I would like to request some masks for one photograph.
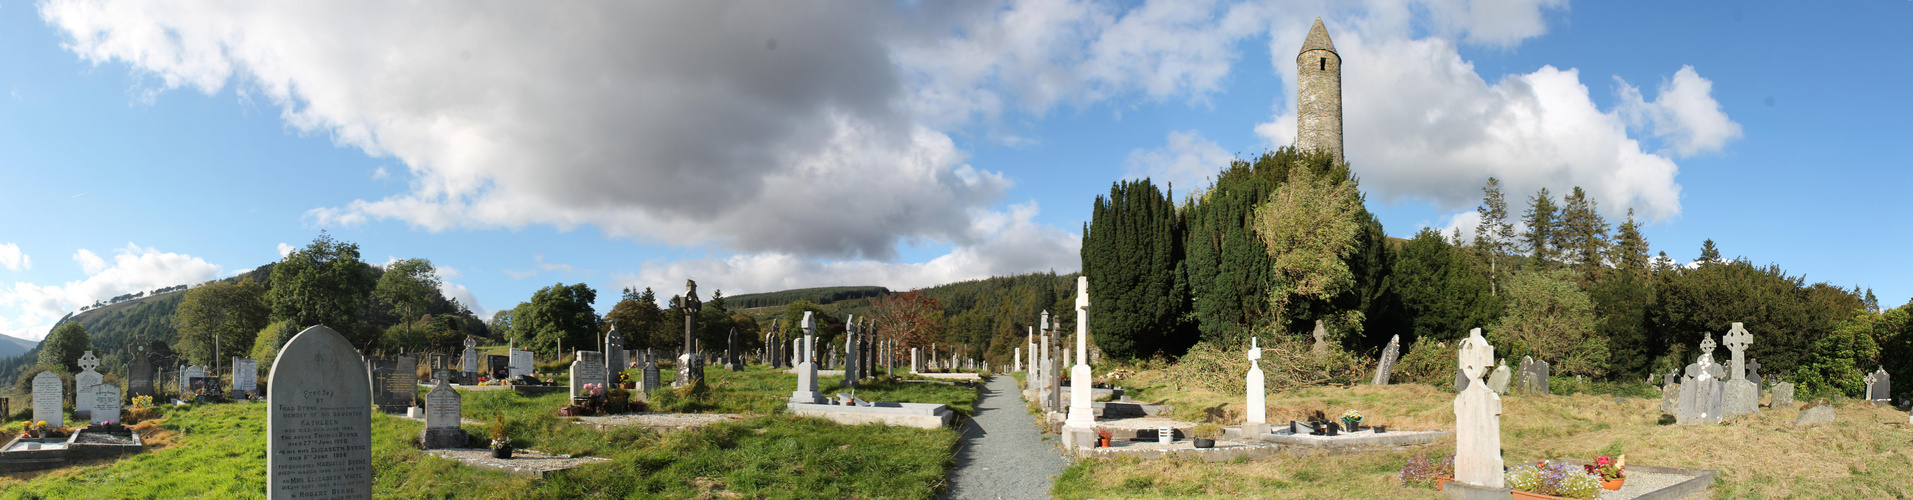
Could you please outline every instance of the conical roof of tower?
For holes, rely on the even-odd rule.
[[[1314,50],[1325,50],[1335,54],[1335,51],[1332,42],[1320,17],[1317,17],[1302,46],[1300,53],[1304,53]]]

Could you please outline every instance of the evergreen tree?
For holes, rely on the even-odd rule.
[[[1641,277],[1645,277],[1649,271],[1651,266],[1648,255],[1649,245],[1640,231],[1640,227],[1634,218],[1634,210],[1630,208],[1627,213],[1627,219],[1619,228],[1614,250],[1614,261],[1618,268],[1634,272]]]
[[[1703,244],[1700,255],[1696,261],[1704,265],[1721,263],[1722,260],[1721,255],[1713,240],[1707,239]]]
[[[1491,295],[1498,294],[1498,285],[1510,269],[1508,260],[1515,252],[1516,239],[1514,226],[1508,219],[1507,205],[1498,179],[1490,177],[1483,188],[1484,196],[1482,204],[1477,207],[1479,223],[1477,227],[1473,246],[1478,258],[1486,271]]]
[[[1475,269],[1477,265],[1469,248],[1457,246],[1446,241],[1433,229],[1425,228],[1401,246],[1400,255],[1393,268],[1392,281],[1410,321],[1410,334],[1403,339],[1405,344],[1425,339],[1452,341],[1460,338],[1471,328],[1483,327],[1496,321],[1500,317],[1501,298],[1491,294],[1489,278]]]
[[[655,294],[647,287],[640,293],[632,288],[625,289],[622,294],[622,298],[604,318],[603,327],[608,330],[614,324],[625,341],[626,348],[633,349],[656,348],[674,348],[680,346],[672,344],[658,344],[654,332],[665,329],[664,313],[656,302]]]
[[[1107,197],[1099,196],[1094,203],[1090,221],[1084,229],[1081,256],[1084,274],[1089,278],[1091,301],[1097,309],[1090,326],[1106,355],[1118,359],[1144,358],[1161,351],[1177,355],[1193,343],[1193,337],[1184,331],[1186,324],[1182,321],[1188,302],[1188,288],[1183,278],[1181,228],[1171,197],[1145,179],[1115,183]]]
[[[1582,187],[1576,186],[1563,200],[1559,218],[1557,239],[1564,261],[1571,264],[1583,277],[1583,281],[1591,281],[1606,269],[1610,245],[1608,224],[1599,213],[1597,201],[1588,198]]]
[[[1185,267],[1192,301],[1191,312],[1202,339],[1225,345],[1247,342],[1248,332],[1270,319],[1268,294],[1273,282],[1272,265],[1266,245],[1257,235],[1252,223],[1256,206],[1267,200],[1272,192],[1287,179],[1291,169],[1306,169],[1330,176],[1347,177],[1346,164],[1336,164],[1332,154],[1324,152],[1301,152],[1289,146],[1264,153],[1252,162],[1238,159],[1220,173],[1211,188],[1189,199],[1182,211],[1185,231]]]
[[[1541,188],[1535,196],[1530,198],[1530,206],[1523,216],[1527,231],[1523,236],[1523,241],[1526,245],[1530,257],[1537,266],[1545,267],[1559,260],[1559,251],[1557,230],[1559,222],[1556,206],[1547,188]]]
[[[1270,306],[1278,324],[1291,331],[1300,330],[1302,324],[1322,320],[1332,327],[1331,333],[1339,337],[1348,332],[1360,333],[1363,327],[1364,310],[1326,307],[1327,301],[1355,289],[1355,276],[1347,260],[1355,250],[1363,228],[1361,195],[1354,182],[1346,178],[1325,177],[1305,169],[1293,169],[1286,183],[1276,189],[1268,202],[1256,207],[1255,228],[1267,247],[1273,265],[1274,285],[1270,294]]]

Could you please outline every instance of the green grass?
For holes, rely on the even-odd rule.
[[[613,461],[555,473],[542,482],[469,467],[420,452],[411,442],[423,425],[415,420],[373,415],[374,496],[380,498],[724,498],[735,494],[745,498],[932,498],[943,490],[958,438],[954,429],[921,429],[875,425],[850,426],[781,414],[781,401],[795,385],[795,376],[755,367],[742,373],[708,370],[709,389],[697,395],[671,391],[681,406],[706,408],[713,412],[759,413],[764,415],[690,431],[663,434],[628,428],[599,432],[554,415],[567,398],[563,393],[529,398],[510,391],[464,392],[465,418],[489,422],[502,413],[515,446],[548,452],[609,458]],[[259,498],[265,490],[265,403],[238,403],[167,408],[146,433],[153,437],[147,452],[116,461],[88,463],[53,471],[0,475],[0,498]],[[896,382],[871,382],[857,394],[871,400],[946,403],[967,414],[974,411],[976,392],[968,387]],[[466,425],[476,440],[488,437],[485,426]]]

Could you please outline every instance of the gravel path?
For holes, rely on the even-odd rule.
[[[1044,440],[1020,397],[1016,381],[1011,377],[995,377],[983,389],[976,416],[965,425],[962,438],[964,442],[957,455],[946,499],[961,500],[1032,499],[1046,498],[1054,480],[1069,464],[1051,440]]]

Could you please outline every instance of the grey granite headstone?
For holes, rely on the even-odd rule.
[[[660,367],[657,364],[657,358],[652,349],[647,348],[644,355],[645,359],[642,371],[642,388],[646,393],[657,390],[662,387]]]
[[[510,377],[510,361],[508,356],[498,355],[486,355],[486,371],[484,376],[495,380],[502,380]]]
[[[608,380],[612,383],[618,383],[618,374],[623,373],[629,366],[629,358],[624,347],[624,340],[622,334],[614,324],[605,337],[602,348]]]
[[[121,391],[118,386],[110,384],[99,384],[90,395],[92,400],[91,404],[90,421],[94,424],[101,424],[107,422],[121,422]]]
[[[32,384],[32,421],[38,422],[43,421],[54,427],[64,426],[64,413],[63,409],[64,391],[64,383],[57,375],[50,371],[43,371],[34,377]]]
[[[1881,367],[1874,372],[1866,376],[1864,380],[1866,389],[1866,399],[1876,404],[1890,404],[1890,375]]]
[[[859,365],[861,356],[857,352],[860,341],[860,328],[854,315],[846,317],[845,356],[844,376],[840,380],[840,386],[855,390],[858,386]]]
[[[101,363],[90,350],[85,352],[83,356],[77,360],[77,365],[81,367],[83,371],[73,376],[75,392],[73,416],[77,419],[90,419],[96,397],[95,392],[103,389],[103,377],[95,370]]]
[[[603,353],[595,351],[577,351],[576,358],[570,367],[569,378],[570,397],[579,397],[582,393],[584,384],[606,384],[607,375]]]
[[[268,384],[268,492],[271,499],[371,499],[372,490],[370,410],[371,404],[370,384],[358,354],[347,339],[323,326],[312,326],[289,340],[275,359]]]
[[[1672,415],[1677,411],[1680,399],[1680,394],[1682,385],[1679,383],[1668,383],[1663,388],[1663,395],[1660,406],[1661,413]]]
[[[1771,392],[1771,402],[1769,407],[1775,409],[1793,409],[1794,399],[1794,386],[1789,382],[1780,382],[1774,386]]]
[[[1535,371],[1535,383],[1538,394],[1543,395],[1550,395],[1551,364],[1544,360],[1537,360],[1534,367]]]
[[[1764,388],[1764,378],[1759,372],[1761,367],[1757,360],[1750,360],[1746,364],[1746,378],[1752,382],[1758,388]]]
[[[465,448],[470,438],[462,428],[462,396],[446,381],[440,380],[426,396],[425,417],[426,425],[420,434],[420,442],[425,449]]]
[[[1384,350],[1378,363],[1376,372],[1371,381],[1371,385],[1389,385],[1393,367],[1397,359],[1399,352],[1399,335],[1394,335]]]
[[[408,355],[403,355],[389,362],[390,371],[383,373],[377,381],[377,389],[375,393],[380,410],[387,413],[403,413],[415,404],[417,391],[416,358]]]
[[[129,396],[154,396],[153,379],[154,381],[153,367],[149,359],[150,354],[144,342],[136,342],[132,347],[132,355],[128,365],[128,390]]]
[[[1794,424],[1801,425],[1817,423],[1830,423],[1836,421],[1836,415],[1833,409],[1829,405],[1822,403],[1806,410],[1800,412]]]
[[[232,357],[233,377],[232,397],[236,399],[243,397],[250,393],[257,394],[257,361],[250,358]]]

